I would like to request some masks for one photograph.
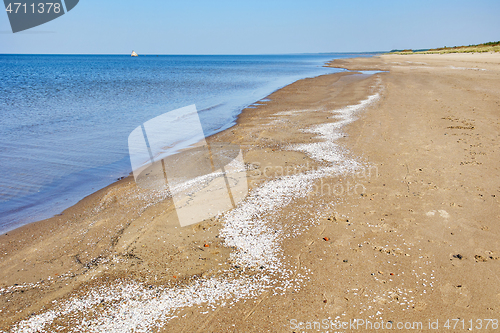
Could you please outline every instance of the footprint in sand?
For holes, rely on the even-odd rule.
[[[445,218],[449,218],[450,216],[448,212],[444,210],[433,210],[426,213],[426,216],[431,217],[431,216],[435,216],[436,213],[439,213],[439,216]]]
[[[471,296],[469,291],[468,291],[467,287],[460,285],[454,286],[448,283],[440,288],[442,299],[445,304],[453,304],[459,307],[463,307],[463,308],[467,307],[470,303]]]
[[[347,309],[347,301],[345,298],[335,295],[331,292],[328,292],[324,294],[326,302],[324,308],[326,312],[330,315],[336,315],[342,313],[342,312],[346,307]]]

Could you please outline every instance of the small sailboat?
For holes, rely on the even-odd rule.
[[[138,57],[138,54],[134,51],[133,50],[131,56],[134,57]]]

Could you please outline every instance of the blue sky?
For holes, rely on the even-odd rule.
[[[473,44],[483,42],[500,40],[500,0],[455,1],[423,0],[416,1],[312,0],[266,0],[223,0],[151,0],[147,1],[111,0],[80,0],[79,4],[70,12],[55,20],[24,32],[12,34],[6,13],[0,13],[0,53],[66,53],[127,54],[134,50],[140,54],[264,54],[287,53],[351,52],[379,51],[408,48],[423,48]]]

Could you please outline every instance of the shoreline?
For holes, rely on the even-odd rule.
[[[0,241],[3,236],[9,234],[16,235],[35,225],[39,228],[46,229],[40,227],[40,223],[57,223],[64,219],[64,215],[70,215],[76,212],[86,210],[84,208],[95,204],[95,197],[101,197],[103,192],[107,192],[113,188],[121,186],[135,182],[133,172],[131,172],[126,176],[121,178],[104,187],[99,189],[84,197],[76,203],[51,217],[26,223],[14,228],[14,229],[3,232],[0,235]],[[264,105],[270,101],[269,97],[275,93],[299,81],[317,78],[325,75],[348,74],[355,74],[355,71],[347,70],[348,71],[338,73],[324,74],[317,76],[308,78],[300,79],[282,87],[277,89],[265,97],[245,107],[238,115],[233,125],[219,132],[212,134],[205,138],[209,142],[220,134],[231,131],[236,126],[240,125],[240,119],[245,112],[251,112],[260,105]],[[323,67],[334,67],[329,65],[332,62],[326,62]],[[201,143],[197,142],[189,147],[195,147]],[[335,66],[335,68],[344,69],[344,68]]]
[[[35,220],[31,217],[27,217],[22,220],[31,222],[25,222],[19,221],[10,223],[18,226],[11,229],[2,231],[1,234],[5,234],[12,233],[18,229],[20,229],[32,224],[38,223],[56,218],[64,215],[67,210],[74,210],[74,207],[79,205],[81,201],[83,201],[89,197],[94,195],[122,181],[131,177],[133,178],[133,172],[130,172],[127,176],[123,176],[109,184],[83,197],[75,203],[50,217]],[[222,127],[223,129],[209,135],[206,139],[215,136],[219,133],[231,130],[234,126],[238,125],[239,118],[244,111],[253,109],[260,104],[265,103],[269,96],[291,84],[298,81],[314,78],[319,76],[336,74],[338,73],[330,73],[328,74],[321,74],[317,76],[303,78],[276,89],[266,96],[244,107],[234,120]],[[346,69],[341,67],[327,65],[332,62],[327,60],[322,67],[331,68]],[[371,56],[375,56],[370,53],[359,52],[359,55],[369,54]],[[198,142],[191,145],[192,147],[196,146],[200,143]],[[45,215],[43,212],[34,215]],[[86,172],[86,169],[80,172]],[[115,163],[121,162],[119,160]],[[62,198],[57,200],[64,200]],[[204,111],[204,109],[198,111]],[[27,207],[31,209],[31,206]],[[214,106],[207,109],[215,107]]]
[[[70,305],[72,297],[87,299],[90,292],[108,285],[111,295],[121,295],[118,289],[131,284],[148,286],[158,295],[160,304],[146,297],[137,310],[151,311],[154,303],[169,330],[184,328],[188,319],[190,329],[220,330],[235,325],[239,330],[260,331],[265,330],[290,331],[290,320],[309,321],[317,318],[346,319],[423,320],[428,317],[476,316],[500,307],[499,288],[488,284],[488,295],[481,287],[482,281],[464,272],[481,270],[483,278],[498,270],[497,226],[495,216],[500,214],[495,193],[496,181],[481,180],[484,173],[495,176],[495,133],[499,126],[494,113],[494,99],[500,88],[492,83],[499,70],[499,58],[473,58],[441,58],[409,56],[389,56],[335,60],[333,65],[360,70],[390,70],[373,76],[345,72],[300,80],[271,94],[268,102],[241,113],[236,126],[210,137],[213,142],[234,142],[243,148],[248,165],[261,166],[249,170],[251,197],[266,189],[259,202],[245,201],[241,209],[178,231],[171,206],[161,197],[137,191],[130,176],[84,199],[79,209],[53,220],[53,226],[34,230],[26,229],[0,238],[3,271],[2,300],[2,311],[9,316],[0,328],[22,321],[41,324],[42,315],[58,309],[51,301]],[[162,303],[174,295],[165,292],[196,285],[199,290],[214,291],[201,297],[199,302]],[[252,220],[255,225],[242,235],[242,214],[261,205],[268,205],[263,218]],[[101,318],[103,327],[117,327],[103,315],[111,309],[105,299]],[[259,247],[249,235],[257,231],[261,233]],[[471,95],[465,100],[452,89],[454,83],[463,94]],[[227,291],[220,290],[208,281],[229,286]],[[75,319],[91,318],[83,309]],[[482,88],[484,96],[472,85],[471,80]],[[271,177],[256,177],[266,169]],[[124,325],[135,325],[119,315]],[[482,213],[475,212],[478,205],[485,205]],[[21,312],[14,314],[13,301]],[[142,296],[150,292],[137,287]],[[291,167],[291,174],[279,173]],[[233,300],[228,307],[224,299]]]
[[[15,232],[18,229],[20,229],[30,225],[53,219],[61,216],[65,214],[65,212],[71,210],[71,211],[75,210],[75,206],[79,206],[80,202],[86,201],[87,198],[95,195],[99,192],[103,191],[112,187],[130,178],[134,179],[133,172],[129,172],[128,176],[123,176],[119,178],[111,183],[103,187],[98,189],[91,193],[85,196],[74,204],[66,208],[50,217],[32,221],[30,222],[22,222],[20,221],[11,223],[18,225],[20,225],[12,229],[1,232],[1,234],[6,234]],[[209,135],[205,139],[209,139],[213,137],[222,132],[230,130],[237,125],[241,114],[246,110],[255,109],[259,105],[267,100],[268,96],[269,96],[276,92],[293,83],[302,80],[309,78],[303,78],[305,79],[300,79],[275,90],[265,97],[253,103],[242,109],[242,110],[238,115],[236,119],[229,124],[223,127],[224,129]],[[200,141],[182,149],[188,149],[191,147],[195,147],[200,144]],[[33,219],[29,217],[23,220],[30,220]],[[323,74],[318,76],[327,75],[332,75],[330,74]],[[327,67],[326,62],[324,67]],[[41,213],[37,215],[44,215]],[[31,209],[31,206],[27,207]],[[318,77],[316,76],[311,78]]]
[[[101,70],[110,65],[114,72],[113,77],[124,75],[131,80],[136,79],[134,91],[141,96],[134,96],[131,86],[120,87],[120,83],[116,84],[120,91],[130,90],[128,95],[123,95],[114,103],[103,94],[96,97],[110,102],[95,106],[85,97],[71,100],[67,108],[76,118],[74,126],[78,127],[74,136],[68,136],[67,144],[51,145],[51,139],[58,143],[57,133],[65,131],[64,122],[53,134],[35,133],[16,139],[18,132],[13,132],[12,140],[29,145],[30,137],[50,143],[40,145],[31,155],[30,160],[37,163],[41,171],[38,176],[29,172],[29,164],[13,159],[6,161],[4,167],[6,174],[4,199],[9,201],[0,206],[3,215],[1,231],[11,230],[20,225],[52,217],[85,197],[115,181],[119,177],[128,175],[130,168],[127,147],[128,128],[134,127],[142,121],[155,117],[159,113],[195,102],[202,113],[211,119],[207,130],[228,127],[243,108],[286,84],[302,77],[333,72],[320,66],[335,56],[278,56],[271,59],[261,56],[248,59],[241,57],[214,57],[208,56],[172,58],[142,62],[134,64],[146,70],[168,68],[177,73],[187,66],[198,66],[196,71],[185,74],[188,83],[174,89],[180,90],[182,96],[171,102],[164,100],[174,87],[165,91],[165,85],[170,86],[171,75],[153,76],[164,83],[151,90],[147,88],[148,77],[142,81],[125,73],[131,59],[111,60],[96,60]],[[88,67],[79,63],[92,62],[93,57],[81,59],[69,56],[62,62],[78,68],[75,78],[89,71]],[[106,133],[101,138],[111,148],[100,148],[99,143],[82,146],[76,137],[92,134],[101,137],[100,133]],[[85,131],[85,120],[77,116],[78,104],[87,105],[93,113],[87,115],[96,121],[97,125]],[[137,114],[133,109],[134,105],[149,105],[147,100],[155,95],[164,107],[154,104]],[[57,59],[53,58],[47,60],[50,69],[45,75],[48,80],[53,79],[51,73],[58,70]],[[203,82],[213,82],[206,89],[196,90],[197,97],[189,93],[189,85],[196,84],[203,87]],[[246,81],[246,86],[235,85],[220,89],[227,80]],[[7,67],[18,59],[14,56],[4,58]],[[213,70],[220,70],[220,79],[206,75]],[[20,71],[28,65],[29,59],[19,60]],[[113,128],[111,136],[104,126],[104,122]],[[55,104],[53,110],[47,111],[48,115],[59,112]],[[150,94],[139,94],[140,89],[146,89]],[[52,164],[45,156],[51,157],[57,161]],[[244,71],[244,67],[253,68],[254,72]],[[30,154],[21,148],[19,155]],[[43,107],[38,106],[39,114],[44,114]],[[258,78],[262,70],[268,74]],[[12,108],[7,108],[7,114],[14,112]],[[41,122],[48,117],[32,120]],[[95,87],[97,80],[88,83]],[[50,146],[59,153],[50,152]],[[211,111],[201,111],[210,108],[216,108]],[[112,125],[119,120],[120,126]],[[73,160],[69,164],[64,162],[68,159]],[[275,61],[283,64],[276,67]],[[124,66],[113,66],[122,62]],[[225,104],[220,103],[221,98],[225,100]],[[118,105],[123,109],[118,112]],[[7,144],[7,155],[10,148]],[[166,101],[171,107],[165,106]],[[94,89],[89,86],[83,88]]]

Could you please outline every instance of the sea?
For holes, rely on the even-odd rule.
[[[338,72],[343,70],[324,67],[325,62],[339,58],[371,55],[361,54],[332,53],[328,54],[256,55],[152,55],[133,57],[122,55],[0,55],[0,207],[0,232],[4,233],[20,226],[56,215],[88,195],[130,174],[132,170],[127,140],[133,130],[149,120],[171,111],[194,104],[204,119],[204,135],[213,134],[233,126],[241,111],[259,101],[278,89],[300,79]],[[190,132],[176,127],[177,142],[187,140],[183,133]]]

